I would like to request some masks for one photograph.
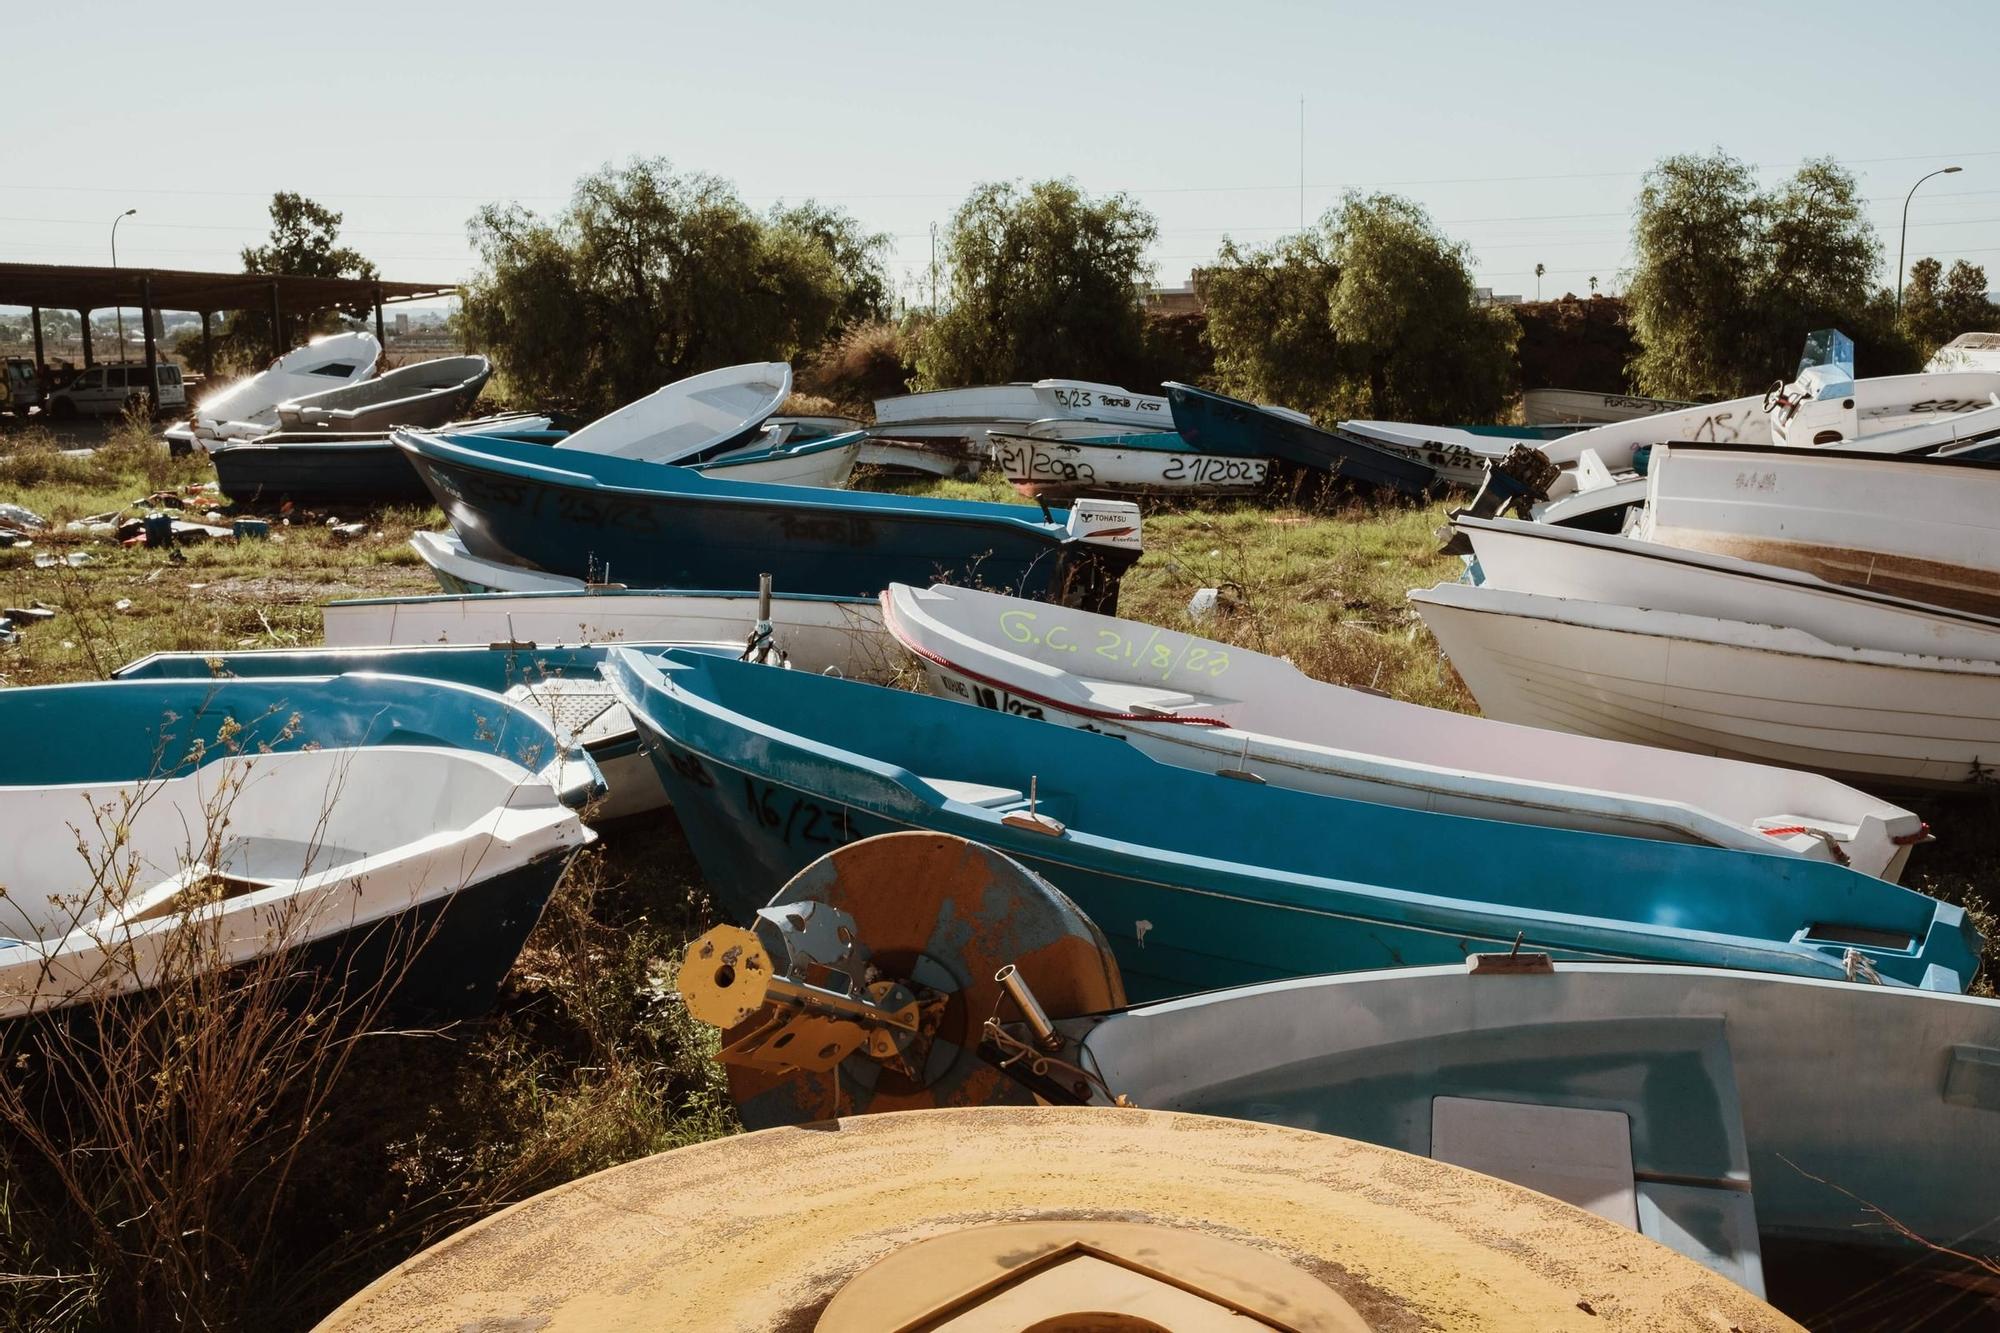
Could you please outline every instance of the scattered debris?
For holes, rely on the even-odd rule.
[[[114,604],[113,609],[120,612],[125,612],[131,610],[133,603],[130,598],[120,598]]]
[[[6,502],[0,502],[0,529],[21,533],[34,533],[46,530],[48,523],[42,516],[20,505]]]
[[[330,520],[329,525],[335,540],[345,542],[357,539],[367,534],[368,528],[365,523],[334,524]]]
[[[94,562],[94,558],[85,552],[71,552],[61,558],[51,553],[38,554],[33,561],[38,569],[48,569],[64,563],[73,568],[80,567]]]
[[[52,620],[57,612],[38,603],[34,606],[22,608],[9,607],[0,609],[0,617],[14,622],[18,625]]]

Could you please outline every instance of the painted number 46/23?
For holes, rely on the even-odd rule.
[[[748,810],[761,828],[779,835],[786,844],[806,843],[831,846],[852,841],[856,834],[845,809],[829,809],[807,799],[744,777],[744,791]]]

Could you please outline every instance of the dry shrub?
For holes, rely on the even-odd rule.
[[[901,328],[889,320],[874,320],[853,324],[813,354],[796,379],[800,390],[841,405],[841,414],[872,420],[873,401],[906,393],[911,369],[905,354],[905,340]]]
[[[3,1033],[6,1077],[0,1080],[0,1156],[8,1183],[0,1213],[0,1253],[15,1325],[47,1328],[192,1329],[265,1327],[286,1319],[315,1275],[311,1257],[285,1253],[286,1215],[303,1207],[295,1184],[360,1039],[374,1029],[425,940],[385,922],[359,947],[381,967],[324,973],[299,966],[319,913],[340,911],[341,887],[259,913],[266,934],[258,957],[234,963],[217,904],[233,887],[214,876],[190,882],[174,897],[156,956],[118,926],[104,928],[101,962],[75,992],[82,1002],[15,1020]],[[155,876],[128,837],[136,817],[164,788],[148,781],[95,805],[72,831],[90,886],[57,904],[64,920],[42,934],[48,940],[123,909]],[[232,807],[257,767],[256,756],[233,753],[240,728],[227,724],[207,750],[229,764],[178,853],[184,866],[218,865],[230,832]],[[301,810],[307,871],[322,848],[326,819],[339,792],[330,789],[318,818]]]

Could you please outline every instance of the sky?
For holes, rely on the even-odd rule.
[[[1091,194],[1127,192],[1157,216],[1156,280],[1176,286],[1228,236],[1252,245],[1278,239],[1355,189],[1407,194],[1475,254],[1476,281],[1499,292],[1546,296],[1616,289],[1630,262],[1630,209],[1644,171],[1665,154],[1724,149],[1776,181],[1806,157],[1832,154],[1858,174],[1892,276],[1903,195],[1924,173],[1955,163],[1964,171],[1925,182],[1910,209],[1909,257],[1967,258],[2000,274],[2000,4],[1532,3],[1091,3],[672,3],[604,0],[207,5],[180,11],[118,0],[86,7],[10,4],[6,15],[8,128],[0,154],[0,261],[106,264],[114,215],[121,265],[228,270],[267,233],[271,192],[297,190],[345,214],[343,237],[393,279],[456,283],[477,270],[464,223],[486,201],[558,210],[581,175],[640,155],[729,178],[752,207],[816,197],[893,236],[895,277],[913,300],[927,287],[932,234],[978,182],[1070,177]]]

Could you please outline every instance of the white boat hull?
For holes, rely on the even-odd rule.
[[[791,392],[792,374],[789,363],[773,362],[731,366],[677,381],[586,425],[555,444],[555,448],[661,463],[694,462],[756,432],[762,422],[776,412]]]
[[[787,450],[780,448],[766,456],[744,457],[726,454],[707,464],[699,465],[697,469],[717,479],[780,485],[839,488],[847,483],[858,461],[861,444],[859,440],[833,448],[815,447],[819,442],[810,442]],[[744,453],[762,455],[767,451],[757,447]]]
[[[216,760],[187,774],[140,783],[94,783],[0,789],[9,827],[74,828],[77,811],[96,809],[117,814],[76,836],[22,839],[0,852],[0,874],[15,892],[0,917],[0,1021],[144,989],[156,983],[184,921],[205,932],[219,965],[243,964],[279,948],[297,948],[396,915],[536,860],[582,846],[593,837],[545,779],[497,756],[430,748],[386,746],[256,754]],[[208,907],[176,909],[184,892],[213,874],[230,875],[242,887]],[[57,925],[46,939],[31,918],[30,886],[50,893]],[[228,829],[214,866],[195,863],[188,848],[198,849],[226,811]],[[109,885],[92,875],[92,864],[113,866]],[[119,845],[98,845],[115,822]]]
[[[1633,536],[1667,545],[1797,569],[1828,581],[1990,616],[2000,612],[2000,466],[1957,464],[1814,450],[1737,450],[1683,447],[1656,449],[1649,465],[1647,501]]]
[[[584,591],[588,585],[583,580],[486,560],[471,555],[455,532],[446,530],[439,532],[416,532],[411,539],[411,546],[437,579],[440,586],[446,593],[465,594],[516,592]]]
[[[1916,815],[1877,798],[1814,775],[1565,736],[1419,706],[1308,679],[1287,661],[1155,627],[941,585],[928,591],[893,584],[882,599],[887,630],[921,662],[935,693],[991,708],[1120,736],[1156,760],[1199,771],[1250,773],[1275,785],[1327,795],[1455,815],[1849,862],[1865,873],[1896,879],[1924,828]]]
[[[1836,585],[1793,570],[1621,537],[1521,522],[1460,517],[1455,526],[1472,541],[1482,582],[1494,588],[1591,602],[1801,629],[1827,642],[1859,648],[2000,662],[2000,620],[1944,610],[1868,591]]]
[[[1084,444],[1066,440],[995,434],[990,437],[999,469],[1011,485],[1025,494],[1050,498],[1082,496],[1229,496],[1255,493],[1265,484],[1270,468],[1269,460],[1199,454],[1189,451],[1120,448],[1113,444]]]
[[[312,394],[351,386],[372,379],[383,348],[371,333],[352,332],[319,337],[277,359],[268,369],[203,398],[191,415],[188,438],[206,448],[225,440],[257,437],[278,429],[280,403]]]
[[[1082,1061],[1111,1090],[1145,1107],[1254,1120],[1356,1138],[1467,1165],[1448,1122],[1464,1112],[1523,1132],[1480,1168],[1612,1216],[1760,1291],[1765,1255],[1759,1238],[1883,1248],[1909,1263],[1923,1254],[1881,1221],[1888,1216],[1932,1243],[1984,1254],[2000,1252],[1992,1192],[2000,1160],[2000,1004],[1990,999],[1708,968],[1557,963],[1547,972],[1506,975],[1445,966],[1347,974],[1222,991],[1062,1025],[1082,1032]],[[1605,1122],[1614,1144],[1629,1144],[1621,1172],[1604,1171],[1567,1135],[1589,1119]]]
[[[1529,726],[1814,771],[1869,785],[1982,787],[2000,777],[2000,664],[1841,647],[1799,629],[1448,583],[1409,596],[1487,717]]]

